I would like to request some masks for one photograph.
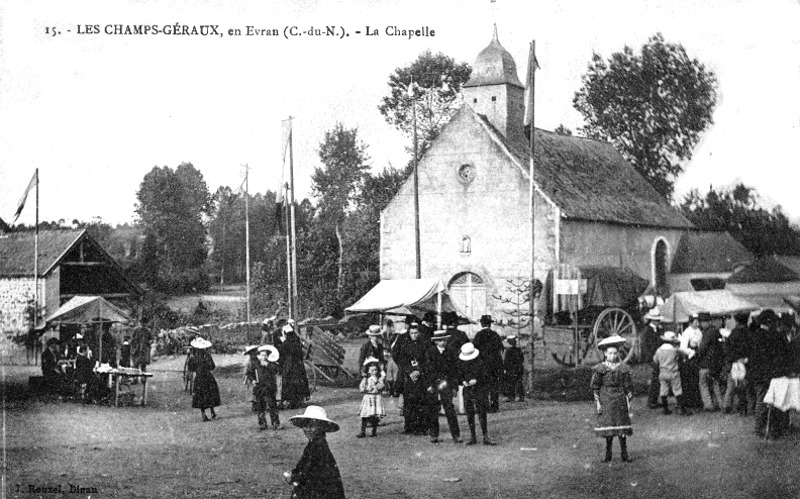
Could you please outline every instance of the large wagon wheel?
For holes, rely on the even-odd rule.
[[[633,358],[638,340],[636,325],[631,315],[623,309],[617,308],[607,308],[600,313],[595,321],[594,326],[589,341],[589,347],[587,350],[586,361],[594,364],[603,360],[603,355],[597,347],[599,341],[610,336],[619,335],[628,341],[620,347],[620,357],[623,362],[627,363]]]

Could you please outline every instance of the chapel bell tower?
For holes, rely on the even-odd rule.
[[[466,103],[472,107],[478,114],[484,115],[497,130],[513,143],[524,141],[523,123],[524,117],[524,87],[518,78],[516,65],[510,53],[500,45],[495,24],[493,38],[489,45],[478,54],[474,64],[470,79],[461,89]]]

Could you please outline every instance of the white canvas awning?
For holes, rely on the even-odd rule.
[[[46,325],[63,324],[85,324],[102,322],[105,323],[114,323],[116,322],[127,323],[131,321],[130,317],[123,311],[103,298],[98,296],[75,296],[63,305],[52,314],[45,319]]]
[[[733,294],[727,290],[710,290],[706,291],[691,291],[674,293],[666,300],[661,311],[665,322],[676,323],[688,322],[694,313],[707,312],[715,316],[719,316],[731,314],[738,312],[754,311],[761,308],[758,304]]]
[[[438,302],[441,293],[441,312],[455,312],[462,315],[451,300],[443,283],[438,279],[397,279],[393,280],[382,280],[357,302],[344,310],[354,313],[374,312],[388,314],[419,314],[429,311],[435,312],[439,310]]]

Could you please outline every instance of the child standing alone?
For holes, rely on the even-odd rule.
[[[385,375],[381,370],[381,365],[378,359],[373,357],[368,357],[364,363],[364,367],[367,372],[367,376],[363,378],[360,384],[360,392],[364,394],[362,401],[360,410],[361,422],[361,432],[357,434],[357,438],[362,438],[366,436],[366,427],[370,424],[372,428],[371,437],[376,436],[379,420],[386,415],[381,393],[384,388]]]

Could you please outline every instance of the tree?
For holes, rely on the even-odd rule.
[[[136,211],[145,235],[143,266],[147,268],[143,272],[150,280],[151,284],[177,291],[185,291],[195,288],[208,286],[207,280],[201,268],[206,258],[207,253],[205,245],[206,235],[205,221],[211,210],[211,196],[202,174],[190,163],[183,163],[174,170],[168,167],[155,167],[145,175],[137,193]]]
[[[573,132],[562,124],[560,124],[554,131],[555,134],[566,136],[572,136]]]
[[[366,152],[366,145],[358,139],[357,128],[347,129],[341,123],[337,123],[333,129],[325,133],[325,137],[319,148],[319,156],[323,166],[317,167],[312,175],[312,192],[318,199],[319,214],[323,221],[330,223],[334,228],[339,247],[337,290],[342,291],[344,272],[343,260],[344,254],[344,239],[341,231],[347,212],[353,208],[353,204],[362,187],[369,167],[367,163],[369,158]]]
[[[614,52],[607,61],[595,53],[582,80],[582,86],[573,98],[573,105],[584,117],[587,125],[580,130],[588,137],[608,141],[649,181],[658,192],[668,198],[672,196],[674,178],[683,171],[682,163],[689,160],[702,132],[713,122],[712,116],[717,100],[717,80],[715,74],[697,60],[689,57],[682,45],[665,42],[664,38],[659,32],[645,43],[638,54],[626,45],[622,52]]]
[[[738,241],[757,256],[778,254],[787,255],[800,255],[800,229],[792,225],[779,206],[769,211],[759,205],[758,196],[754,189],[740,183],[731,188],[717,191],[712,186],[704,197],[696,190],[690,191],[681,203],[681,208],[686,217],[700,229],[713,230],[726,230]]]
[[[382,104],[377,107],[388,123],[394,126],[411,138],[414,130],[412,104],[417,108],[418,154],[421,157],[444,126],[452,117],[460,106],[460,102],[457,98],[463,85],[468,81],[472,70],[467,63],[457,64],[452,58],[440,53],[434,55],[429,50],[419,55],[417,59],[408,66],[397,68],[389,77],[390,93],[382,99]],[[407,92],[413,79],[413,96]]]

